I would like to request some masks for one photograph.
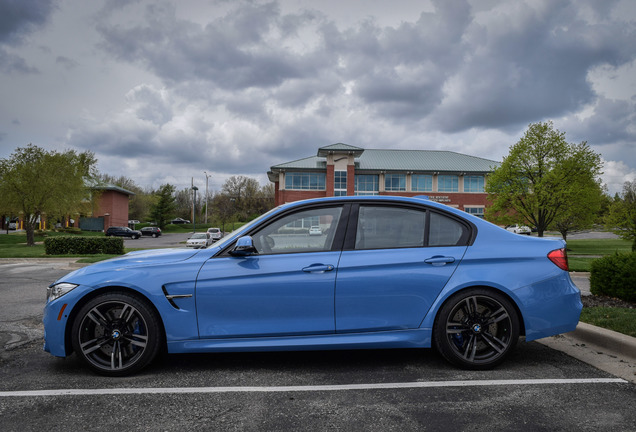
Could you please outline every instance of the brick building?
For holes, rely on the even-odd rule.
[[[103,218],[103,228],[104,230],[111,226],[128,226],[129,212],[129,201],[130,197],[135,195],[134,192],[125,189],[111,184],[100,184],[92,188],[100,193],[97,208],[92,211],[92,218]]]
[[[431,199],[482,217],[488,201],[484,188],[487,176],[500,163],[495,161],[448,151],[418,150],[387,150],[365,149],[341,143],[319,148],[316,156],[279,164],[271,167],[268,173],[269,180],[275,184],[275,205],[298,200],[312,198],[347,195],[392,195],[407,196],[426,195]]]
[[[100,183],[89,186],[94,194],[98,194],[98,198],[94,204],[94,208],[81,214],[69,215],[62,220],[64,227],[73,226],[89,231],[102,231],[111,226],[128,226],[129,206],[129,199],[136,193],[108,183]],[[47,221],[47,217],[44,215],[38,225],[37,229],[47,229],[56,226],[56,220]],[[15,216],[11,219],[14,223],[11,229],[24,229],[24,222],[21,216]],[[0,229],[9,229],[9,217],[2,216],[0,219]]]

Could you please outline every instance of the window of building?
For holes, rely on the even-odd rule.
[[[433,179],[432,175],[411,175],[411,190],[415,192],[433,192]]]
[[[438,175],[438,192],[458,192],[458,175]]]
[[[334,171],[334,196],[347,196],[347,171]]]
[[[385,174],[385,191],[406,191],[406,174]]]
[[[285,174],[285,189],[312,190],[325,190],[325,173],[290,172]]]
[[[483,218],[484,218],[484,207],[482,206],[464,206],[464,211],[478,217]]]
[[[379,191],[379,175],[355,175],[355,195],[378,195]]]
[[[484,193],[484,176],[474,175],[464,176],[464,192],[473,192]]]

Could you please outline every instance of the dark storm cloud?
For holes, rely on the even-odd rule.
[[[636,54],[636,33],[632,24],[602,21],[588,22],[578,17],[579,10],[575,1],[549,2],[550,8],[538,9],[525,5],[501,11],[484,26],[476,21],[465,37],[467,59],[457,71],[451,82],[456,86],[457,96],[443,105],[434,118],[444,131],[459,131],[474,127],[493,128],[524,123],[537,119],[560,116],[580,110],[583,106],[597,98],[587,77],[590,70],[596,66],[606,64],[616,66],[630,62]]]
[[[577,141],[588,141],[588,143],[596,146],[600,146],[617,143],[617,142],[632,143],[636,142],[636,130],[632,126],[636,124],[636,101],[612,100],[605,98],[600,98],[595,107],[594,115],[582,119],[574,118],[564,122],[564,130],[567,130],[569,135],[575,137]],[[636,159],[636,154],[624,155],[630,159]]]
[[[563,0],[548,3],[551,7],[528,5],[522,2],[504,3],[488,14],[476,15],[466,1],[435,0],[435,13],[424,13],[396,27],[382,27],[370,20],[358,23],[357,27],[341,29],[315,11],[284,15],[276,3],[240,3],[225,15],[204,26],[178,19],[172,4],[160,3],[147,6],[143,24],[125,27],[104,22],[99,27],[106,49],[121,59],[148,67],[171,87],[186,87],[189,82],[203,81],[210,96],[217,90],[238,92],[254,88],[266,90],[247,108],[238,94],[237,100],[228,102],[228,109],[262,116],[264,101],[269,100],[284,106],[302,106],[322,96],[340,94],[345,84],[350,83],[351,94],[378,116],[400,122],[427,119],[428,128],[456,132],[474,128],[514,127],[539,118],[562,116],[575,111],[597,98],[588,79],[588,71],[599,65],[622,65],[632,60],[636,52],[634,25],[606,21],[612,4],[583,3],[593,16],[589,21],[581,17],[581,3]],[[312,29],[316,44],[302,51],[293,49],[294,44],[303,42],[299,36],[304,27]],[[328,85],[315,85],[328,78]]]
[[[20,56],[11,52],[9,48],[13,46],[20,45],[27,36],[46,22],[55,7],[54,0],[2,0],[0,3],[0,72],[11,73],[36,73],[37,69],[31,66]]]
[[[28,65],[26,61],[21,57],[17,55],[8,52],[0,45],[0,72],[8,73],[25,74],[30,74],[38,72],[37,68]]]
[[[19,43],[27,35],[45,23],[54,9],[55,2],[52,0],[2,0],[0,3],[0,43],[7,44],[12,44]]]
[[[138,26],[125,28],[119,25],[101,24],[98,28],[104,39],[104,47],[123,60],[142,63],[166,81],[176,83],[186,80],[205,80],[210,86],[231,89],[242,89],[252,87],[270,87],[279,85],[286,80],[303,76],[311,69],[314,63],[311,58],[291,54],[280,43],[280,35],[271,35],[272,40],[268,39],[270,30],[282,30],[285,35],[292,34],[308,17],[303,19],[299,16],[287,17],[279,22],[280,13],[275,3],[247,5],[234,10],[224,17],[215,19],[204,27],[177,19],[172,4],[152,4],[146,8],[146,24]]]

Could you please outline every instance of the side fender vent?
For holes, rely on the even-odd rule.
[[[173,307],[178,310],[182,310],[181,309],[174,301],[174,299],[185,298],[191,298],[193,294],[172,295],[169,294],[165,286],[166,285],[162,286],[162,290],[166,298],[172,307]]]

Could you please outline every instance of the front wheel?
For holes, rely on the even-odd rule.
[[[436,348],[449,362],[466,369],[481,370],[488,369],[500,364],[516,345],[519,335],[519,319],[515,307],[506,297],[497,292],[479,288],[473,288],[458,293],[453,296],[444,304],[436,318],[433,335]]]
[[[151,362],[156,356],[160,348],[162,332],[156,312],[144,302],[134,296],[121,292],[111,292],[96,297],[84,305],[73,322],[72,331],[72,342],[74,350],[85,363],[99,374],[110,376],[122,376],[131,374],[140,370]]]

